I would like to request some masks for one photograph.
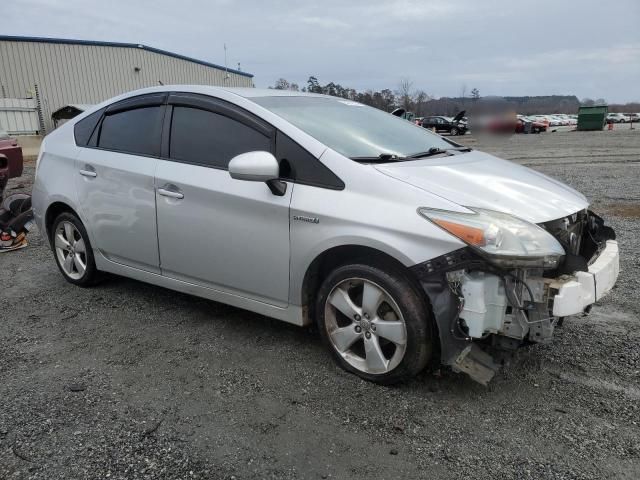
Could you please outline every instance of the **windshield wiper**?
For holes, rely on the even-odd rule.
[[[473,150],[469,147],[460,146],[462,147],[452,147],[443,149],[438,147],[432,147],[427,151],[414,154],[408,156],[408,158],[416,159],[419,158],[423,158],[436,155],[441,154],[447,153],[451,151],[465,151],[467,152]]]
[[[402,161],[406,159],[406,157],[401,157],[395,154],[387,153],[382,153],[375,157],[351,157],[351,159],[358,162],[367,163],[387,163],[391,162]]]

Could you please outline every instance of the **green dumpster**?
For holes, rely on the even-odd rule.
[[[608,105],[599,105],[597,106],[582,106],[579,108],[577,130],[582,131],[602,130],[605,124],[608,111]]]

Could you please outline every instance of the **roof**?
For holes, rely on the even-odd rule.
[[[37,37],[20,36],[0,35],[0,41],[28,42],[35,43],[50,43],[59,44],[82,45],[111,47],[124,48],[135,48],[195,63],[205,66],[227,71],[242,76],[253,78],[253,74],[215,64],[179,54],[139,44],[115,42],[97,41],[72,39]]]
[[[327,97],[327,95],[289,90],[271,89],[252,88],[244,87],[211,87],[214,88],[220,88],[243,97],[247,98],[260,97],[285,96],[289,97],[296,96],[319,97]],[[338,97],[330,97],[332,98],[339,99]]]

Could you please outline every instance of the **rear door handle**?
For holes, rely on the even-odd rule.
[[[79,174],[83,176],[88,177],[94,178],[97,177],[97,173],[94,168],[90,165],[86,164],[83,169],[79,170]]]
[[[158,194],[164,196],[176,199],[183,199],[184,195],[176,186],[171,184],[167,184],[162,187],[157,189]]]

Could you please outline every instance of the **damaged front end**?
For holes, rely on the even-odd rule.
[[[564,251],[562,255],[554,256],[543,250],[537,261],[512,256],[510,260],[503,257],[485,254],[488,248],[479,249],[478,245],[484,246],[491,242],[481,236],[491,235],[491,228],[484,228],[484,234],[469,229],[480,228],[471,222],[438,212],[425,214],[428,218],[466,241],[469,246],[417,265],[413,269],[429,298],[439,331],[441,360],[443,364],[451,366],[453,370],[466,373],[474,380],[486,385],[499,369],[499,360],[506,353],[524,345],[549,341],[564,317],[588,311],[593,303],[606,294],[614,285],[619,272],[618,249],[614,231],[592,212],[585,210],[567,217],[537,225],[555,239]],[[508,237],[494,243],[508,242]]]

